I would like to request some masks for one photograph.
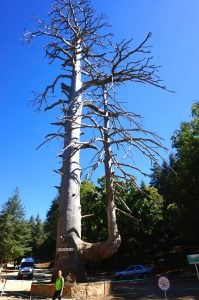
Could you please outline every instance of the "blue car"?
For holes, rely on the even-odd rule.
[[[142,265],[131,265],[126,269],[115,273],[114,276],[115,278],[120,280],[133,278],[138,277],[145,277],[150,274],[151,274],[153,268]]]
[[[25,278],[29,279],[33,279],[34,271],[34,259],[30,257],[26,257],[21,260],[21,264],[20,264],[18,272],[17,279],[25,279]]]

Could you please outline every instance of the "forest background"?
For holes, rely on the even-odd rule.
[[[107,260],[112,264],[116,260],[124,263],[145,258],[152,259],[160,252],[169,253],[172,248],[177,246],[195,249],[199,244],[198,236],[195,229],[199,226],[198,214],[199,210],[199,169],[199,101],[192,105],[192,119],[188,122],[182,122],[180,128],[172,135],[173,150],[170,154],[168,162],[164,161],[161,165],[155,164],[151,171],[150,184],[141,183],[136,189],[134,181],[126,183],[122,181],[116,192],[116,198],[124,200],[118,204],[118,224],[122,239],[122,244],[117,253],[111,258]],[[55,253],[56,246],[55,242],[56,234],[58,210],[59,195],[53,199],[47,213],[45,220],[41,219],[39,215],[26,219],[24,207],[17,188],[14,193],[4,204],[0,212],[0,257],[3,262],[19,258],[25,255],[31,255],[38,259],[43,258],[53,260]],[[107,234],[105,200],[104,202],[105,193],[104,178],[100,177],[97,184],[87,181],[82,182],[81,189],[81,195],[82,215],[91,215],[83,220],[82,234],[84,239],[93,242],[104,240]],[[124,204],[128,205],[128,213],[122,214]]]

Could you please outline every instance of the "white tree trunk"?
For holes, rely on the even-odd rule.
[[[81,78],[81,51],[80,44],[77,44],[75,59],[75,65],[73,73],[69,103],[69,108],[66,116],[65,129],[64,149],[62,158],[63,162],[61,183],[60,190],[60,201],[56,248],[56,259],[54,272],[57,273],[58,269],[62,270],[65,276],[71,273],[79,281],[83,281],[85,276],[81,273],[81,269],[84,274],[83,258],[79,254],[75,239],[81,239],[81,217],[80,194],[80,174],[81,170],[80,165],[80,158],[79,156],[80,152],[78,148],[80,140],[81,112],[82,112],[82,98],[80,93],[78,92],[82,85]],[[71,119],[67,122],[67,117]]]

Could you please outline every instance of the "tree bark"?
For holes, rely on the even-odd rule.
[[[84,263],[87,261],[97,261],[112,256],[118,249],[121,242],[121,238],[118,229],[116,219],[116,211],[114,197],[113,184],[112,163],[110,149],[109,138],[107,132],[109,121],[108,110],[106,115],[104,118],[104,125],[105,129],[104,134],[104,145],[106,156],[105,163],[106,185],[107,216],[108,220],[108,237],[106,241],[95,243],[88,243],[81,240],[81,218],[80,195],[80,177],[79,150],[76,146],[71,147],[74,143],[78,144],[80,141],[80,128],[82,104],[81,97],[76,90],[77,86],[81,88],[81,71],[80,60],[78,61],[80,54],[77,58],[76,70],[74,78],[75,85],[73,85],[73,97],[71,97],[71,110],[70,114],[73,118],[74,122],[70,122],[66,124],[66,130],[67,134],[64,146],[66,150],[63,156],[63,172],[60,191],[60,209],[57,234],[57,250],[54,270],[55,274],[60,268],[66,278],[70,273],[74,281],[81,282],[85,282],[86,280]]]
[[[56,246],[56,254],[54,270],[55,275],[60,268],[66,278],[70,273],[78,281],[85,281],[85,275],[84,262],[81,254],[75,242],[75,237],[81,238],[81,217],[80,194],[80,160],[78,147],[80,140],[81,112],[82,112],[82,98],[80,93],[78,92],[81,87],[81,50],[80,41],[78,41],[76,47],[76,51],[74,55],[74,60],[75,62],[72,79],[71,88],[69,99],[69,107],[66,118],[65,125],[64,150],[62,156],[62,173],[60,191],[59,215],[58,222]]]

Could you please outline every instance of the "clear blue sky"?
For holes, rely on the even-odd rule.
[[[31,97],[31,91],[41,91],[55,74],[54,69],[49,67],[41,48],[38,44],[23,46],[21,39],[24,29],[29,29],[33,26],[30,19],[35,13],[44,18],[49,7],[50,0],[20,0],[16,1],[0,1],[0,39],[1,49],[0,64],[1,68],[0,119],[1,138],[0,157],[0,207],[13,193],[15,186],[19,188],[22,201],[25,207],[27,216],[39,214],[44,219],[52,200],[57,195],[54,186],[59,184],[60,178],[52,170],[57,168],[58,162],[56,155],[58,151],[57,146],[51,144],[36,151],[36,147],[43,141],[43,137],[50,131],[49,122],[53,120],[53,115],[44,113],[38,114],[28,104]],[[169,89],[175,90],[175,94],[165,92],[156,88],[142,85],[138,86],[132,85],[125,88],[123,95],[128,104],[129,109],[144,116],[144,127],[156,132],[165,140],[164,144],[171,150],[171,143],[170,139],[174,131],[179,128],[180,122],[190,120],[190,112],[192,103],[198,100],[199,90],[198,80],[199,60],[199,0],[122,0],[91,0],[97,12],[103,12],[109,17],[109,21],[112,25],[112,30],[119,39],[134,37],[134,41],[142,41],[149,31],[153,33],[150,43],[153,47],[152,51],[155,63],[162,66],[160,73],[161,77]],[[146,171],[150,169],[150,165],[141,157],[138,161]]]

